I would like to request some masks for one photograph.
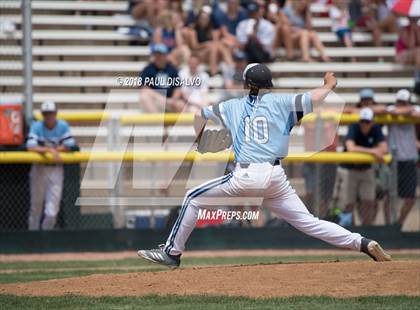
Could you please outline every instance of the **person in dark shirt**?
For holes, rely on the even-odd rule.
[[[236,38],[236,29],[239,22],[248,18],[248,15],[245,9],[241,7],[240,0],[227,0],[227,7],[226,11],[222,10],[217,3],[214,6],[212,14],[212,20],[215,28],[220,30],[222,41],[225,45],[232,47],[239,47],[239,43]]]
[[[352,212],[357,201],[360,201],[359,208],[359,212],[363,225],[372,225],[376,216],[375,191],[376,189],[375,174],[374,168],[369,164],[350,164],[342,166],[348,169],[348,183],[346,205],[346,212]],[[349,126],[348,134],[345,139],[345,150],[349,152],[360,152],[372,155],[379,161],[383,162],[383,156],[387,153],[388,149],[381,127],[373,122],[374,113],[372,109],[368,108],[363,108],[360,112],[360,122]]]
[[[159,43],[152,46],[153,61],[144,68],[139,77],[142,90],[140,94],[140,100],[141,108],[146,112],[156,113],[165,111],[168,112],[181,112],[185,103],[180,99],[182,97],[180,88],[179,88],[181,81],[178,75],[178,71],[167,59],[168,49],[164,44]]]
[[[205,5],[200,10],[194,22],[191,26],[190,32],[189,45],[192,51],[196,53],[202,63],[206,63],[209,65],[210,73],[212,76],[218,73],[219,69],[219,64],[224,63],[230,66],[234,65],[230,49],[220,40],[220,31],[214,27],[211,17],[212,11],[211,6]]]

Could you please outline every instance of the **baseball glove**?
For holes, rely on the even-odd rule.
[[[197,147],[197,151],[201,153],[213,152],[214,153],[224,150],[230,147],[232,143],[231,135],[229,130],[225,128],[218,130],[205,130],[201,136]]]

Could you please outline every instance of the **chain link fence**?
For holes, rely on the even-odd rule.
[[[396,225],[404,212],[408,214],[402,225],[405,231],[419,231],[420,215],[418,204],[418,186],[413,201],[401,196],[412,190],[414,181],[408,176],[406,167],[402,168],[401,163],[393,162],[389,165],[375,164],[363,171],[354,171],[338,164],[298,163],[285,163],[283,165],[294,188],[312,213],[321,218],[336,222],[343,226],[374,225]],[[125,162],[118,173],[118,177],[115,188],[82,188],[81,181],[86,170],[86,164],[64,164],[64,180],[60,206],[55,229],[95,229],[126,228],[139,229],[148,228],[165,229],[168,219],[176,216],[176,209],[181,203],[186,190],[187,180],[192,164],[186,161],[179,170],[175,179],[167,189],[137,189],[132,186],[133,163]],[[31,201],[31,184],[29,176],[31,165],[25,164],[4,164],[0,166],[1,173],[0,202],[1,208],[0,231],[23,231],[28,229],[28,220]],[[229,209],[260,210],[260,218],[256,221],[227,221],[217,224],[242,227],[279,226],[287,225],[281,220],[276,219],[266,210],[261,210],[258,205],[245,204],[241,206],[233,206]],[[144,172],[151,184],[161,181],[163,171],[169,167],[157,162],[150,165],[150,170]],[[98,175],[90,181],[106,180],[107,171],[112,167],[112,162],[102,162],[92,171]],[[373,200],[365,200],[370,194]]]
[[[304,185],[300,195],[310,211],[321,218],[336,222],[345,227],[357,226],[390,225],[405,231],[420,231],[420,210],[418,201],[419,189],[416,179],[419,172],[419,168],[416,162],[404,163],[393,161],[389,165],[381,164],[375,164],[370,167],[358,170],[347,165],[303,163],[301,170]],[[406,169],[408,164],[411,169]]]

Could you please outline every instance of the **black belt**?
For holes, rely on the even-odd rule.
[[[240,167],[243,168],[247,168],[249,167],[251,163],[239,163]],[[276,159],[273,163],[269,163],[273,166],[281,165],[280,164],[280,160],[282,159]]]

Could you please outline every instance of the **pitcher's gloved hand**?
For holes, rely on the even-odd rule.
[[[201,136],[197,147],[197,151],[201,153],[211,152],[215,153],[226,149],[230,147],[232,143],[231,135],[229,130],[225,128],[218,130],[205,130]]]

